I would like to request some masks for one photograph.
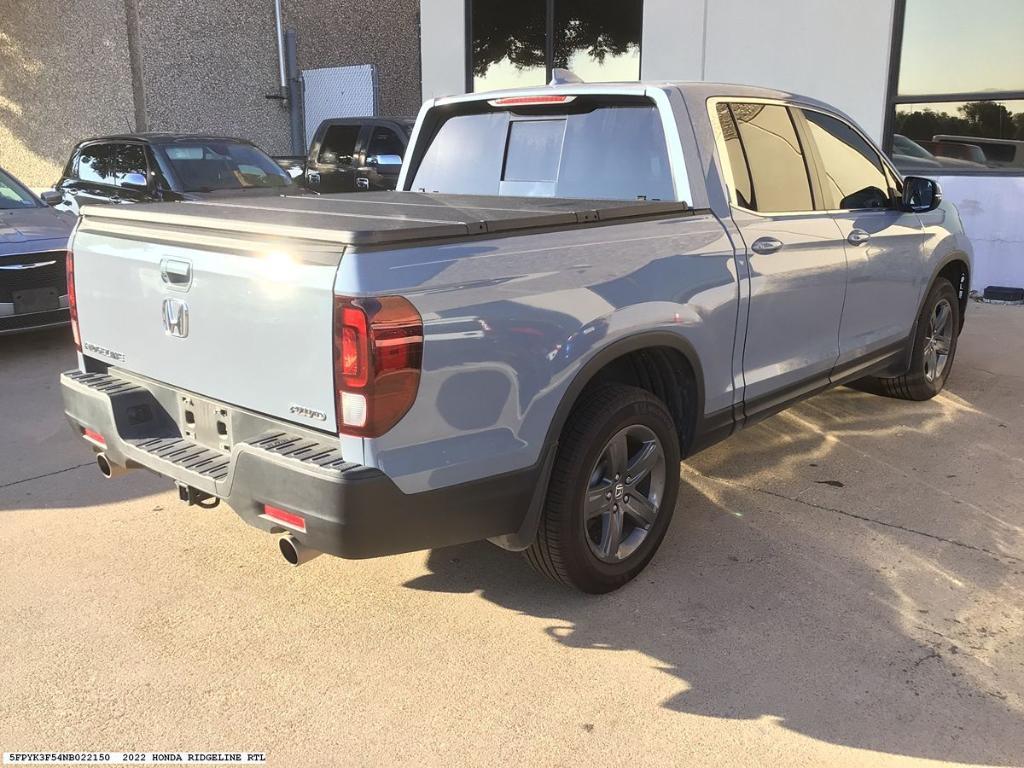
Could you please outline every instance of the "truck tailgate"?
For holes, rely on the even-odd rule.
[[[312,427],[332,429],[335,422],[332,337],[333,285],[343,246],[303,248],[292,243],[274,246],[273,241],[203,235],[137,222],[84,217],[73,241],[76,293],[83,350],[86,355],[191,392]]]

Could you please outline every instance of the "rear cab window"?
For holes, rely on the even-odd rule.
[[[404,154],[405,147],[403,142],[393,129],[383,126],[377,126],[372,128],[366,152],[367,156],[380,156],[393,155],[401,158]]]
[[[485,101],[465,102],[438,108],[428,127],[430,142],[409,172],[408,190],[443,193],[625,200],[675,200],[673,177],[660,111],[650,98],[581,95],[559,105],[496,107]]]

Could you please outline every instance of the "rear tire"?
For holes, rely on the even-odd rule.
[[[524,554],[534,568],[550,578],[589,593],[607,593],[631,581],[648,563],[666,534],[678,495],[680,450],[677,429],[664,403],[645,390],[618,384],[602,386],[583,396],[563,429],[536,538]]]
[[[906,375],[890,378],[871,378],[866,381],[874,386],[869,389],[890,397],[918,401],[930,399],[942,390],[951,370],[955,356],[960,326],[960,309],[959,300],[952,284],[944,278],[939,278],[933,285],[918,318],[910,367]]]

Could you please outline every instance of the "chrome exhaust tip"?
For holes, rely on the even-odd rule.
[[[128,467],[112,463],[103,452],[96,455],[97,466],[104,477],[109,479],[123,475],[128,471]]]
[[[304,564],[322,554],[320,551],[304,547],[293,535],[287,534],[282,536],[278,539],[278,543],[281,554],[288,564],[294,567]]]

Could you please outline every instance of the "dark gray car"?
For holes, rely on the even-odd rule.
[[[54,210],[11,175],[0,168],[0,334],[8,333],[68,323],[69,317],[65,260],[68,242],[75,220],[74,216]]]
[[[79,206],[89,204],[128,204],[161,201],[185,201],[227,197],[287,196],[305,193],[278,164],[258,147],[247,140],[222,136],[146,133],[94,138],[79,143],[74,150],[56,187],[62,196],[53,203],[58,209],[77,214]]]

